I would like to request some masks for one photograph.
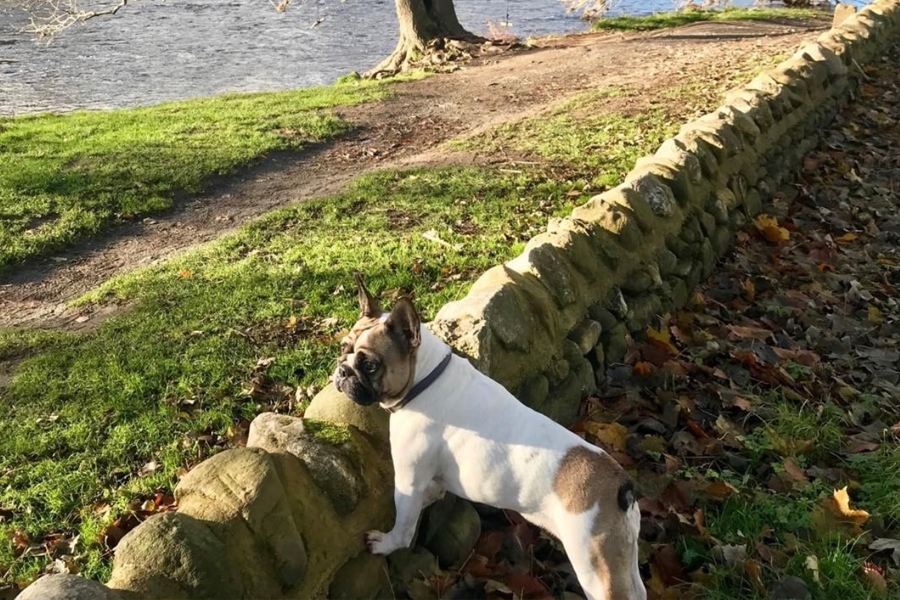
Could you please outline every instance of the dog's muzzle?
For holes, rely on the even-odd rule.
[[[364,378],[359,375],[351,366],[344,362],[338,364],[334,374],[334,383],[336,388],[343,393],[354,402],[362,406],[368,406],[378,401],[378,395],[370,383]]]

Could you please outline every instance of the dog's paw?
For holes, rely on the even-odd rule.
[[[396,548],[391,543],[390,536],[386,533],[378,531],[369,531],[366,535],[366,542],[368,550],[374,554],[389,554]]]

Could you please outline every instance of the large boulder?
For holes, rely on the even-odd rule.
[[[365,550],[364,533],[373,529],[387,530],[393,522],[393,473],[387,444],[378,442],[354,427],[339,426],[331,423],[263,413],[251,423],[248,446],[264,449],[271,456],[288,499],[293,519],[305,543],[308,562],[307,572],[300,587],[290,591],[293,597],[310,597],[327,594],[340,568]],[[372,589],[379,587],[376,580]]]

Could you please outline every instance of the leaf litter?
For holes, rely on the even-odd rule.
[[[623,365],[609,365],[606,383],[582,406],[582,419],[572,430],[605,449],[636,477],[641,495],[641,569],[651,600],[701,598],[726,590],[728,597],[762,597],[810,590],[814,597],[831,597],[824,555],[816,555],[817,542],[839,539],[859,561],[853,576],[872,598],[889,597],[900,589],[900,506],[884,509],[877,494],[864,492],[878,476],[858,469],[859,459],[900,443],[900,200],[900,75],[889,63],[900,55],[896,47],[867,85],[870,90],[845,110],[804,162],[797,181],[777,192],[773,205],[737,238],[736,247],[691,297],[685,310],[663,317],[630,345]],[[532,598],[581,593],[561,549],[514,513],[504,512],[505,519],[485,522],[484,532],[466,566],[427,588],[433,593],[453,590],[489,598]],[[736,506],[747,513],[766,504],[783,511],[790,505],[800,512],[752,531],[730,530],[716,521]],[[497,549],[509,546],[515,539],[526,557],[514,565]],[[900,473],[884,473],[896,496],[900,499]],[[529,586],[511,584],[513,573],[528,579]],[[524,544],[520,533],[531,529]]]

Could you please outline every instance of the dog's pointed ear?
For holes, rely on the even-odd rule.
[[[366,288],[360,273],[355,273],[355,278],[358,290],[358,299],[361,313],[360,317],[379,318],[382,314],[382,310],[378,302]]]
[[[400,333],[408,342],[411,348],[418,347],[421,341],[420,320],[411,300],[406,296],[402,296],[395,303],[389,316],[385,322],[386,326]]]

